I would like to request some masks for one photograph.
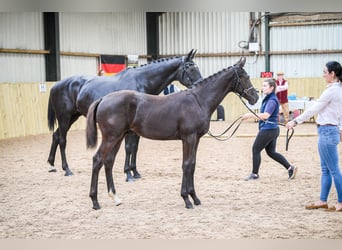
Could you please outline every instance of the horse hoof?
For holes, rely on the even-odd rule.
[[[136,180],[134,178],[130,177],[128,178],[126,178],[126,182],[134,182]]]
[[[115,206],[118,206],[122,204],[121,200],[116,200],[114,203]]]
[[[196,205],[201,205],[201,201],[199,200],[195,200],[194,203]]]
[[[64,176],[72,176],[74,174],[70,171],[67,171]]]
[[[193,209],[193,205],[190,203],[188,204],[187,204],[184,206],[188,209]]]
[[[50,172],[57,172],[57,169],[53,167],[52,167],[47,171]]]
[[[134,179],[140,179],[141,177],[141,175],[139,173],[138,175],[134,175]]]
[[[98,204],[97,206],[93,206],[94,211],[95,210],[99,210],[101,208]]]

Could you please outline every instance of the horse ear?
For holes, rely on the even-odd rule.
[[[193,57],[192,55],[194,51],[194,49],[192,49],[188,54],[186,60],[186,61],[190,61]]]
[[[197,52],[197,50],[191,50],[193,51],[191,57],[191,61],[195,56],[195,55]]]
[[[244,67],[246,60],[246,58],[245,57],[241,57],[239,61],[238,62],[234,64],[234,66],[238,66],[242,68],[243,67]]]
[[[246,61],[246,57],[243,57],[241,58],[239,63],[241,68],[244,67]]]

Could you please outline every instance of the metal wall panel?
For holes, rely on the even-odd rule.
[[[60,13],[60,51],[69,52],[95,53],[102,54],[128,55],[130,54],[147,55],[145,12],[137,13],[124,12],[126,13]],[[62,78],[72,75],[81,74],[93,75],[97,73],[98,67],[98,61],[96,57],[88,57],[62,56],[61,73]],[[146,60],[141,60],[140,63],[145,63]]]
[[[43,24],[42,13],[28,13],[24,12],[14,13],[0,13],[0,48],[30,49],[31,50],[44,50]]]
[[[22,12],[14,13],[0,13],[0,48],[9,49],[38,50],[44,50],[43,23],[42,13],[30,13]],[[45,81],[45,66],[44,55],[29,54],[0,53],[0,82],[34,82]]]
[[[45,82],[45,60],[44,55],[24,54],[0,53],[0,85],[2,81],[3,82]]]
[[[241,52],[244,50],[239,47],[239,41],[247,41],[250,33],[249,12],[171,12],[162,14],[160,21],[160,54],[184,54],[193,48],[197,49],[199,53],[203,54],[220,53]],[[270,50],[277,52],[284,52],[284,55],[272,55],[270,59],[270,70],[275,72],[279,70],[284,70],[287,77],[320,77],[323,65],[330,60],[342,61],[342,53],[331,54],[327,53],[317,54],[291,55],[285,53],[288,51],[303,51],[310,50],[314,51],[335,50],[341,50],[340,44],[342,40],[342,24],[320,24],[318,25],[272,27],[270,31]],[[216,57],[195,58],[199,65],[205,77],[214,73],[222,68],[232,64],[236,61],[236,57]],[[246,69],[252,78],[260,77],[260,72],[265,71],[265,60],[264,56],[259,56],[254,59],[248,55]],[[265,49],[265,35],[264,20],[261,21],[261,32],[258,36],[258,42],[263,50]]]
[[[291,26],[287,27],[272,27],[270,30],[270,51],[314,51],[337,50],[341,50],[342,32],[342,24],[327,24],[325,25]],[[321,54],[287,55],[273,55],[271,58],[271,70],[275,72],[281,70],[285,71],[286,77],[318,77],[322,76],[322,70],[326,62],[333,60],[340,62],[342,62],[342,53],[331,54],[327,53],[323,53]]]
[[[161,55],[187,54],[193,47],[201,54],[232,53],[244,51],[239,46],[239,41],[247,41],[250,33],[249,12],[169,12],[161,14],[159,35]],[[61,51],[71,52],[127,55],[129,54],[146,55],[146,19],[145,12],[105,13],[60,13],[60,45]],[[342,24],[322,24],[318,25],[277,27],[272,27],[270,31],[270,41],[271,51],[334,50],[341,50]],[[13,12],[9,13],[0,13],[0,48],[38,50],[44,50],[43,22],[42,13],[38,12]],[[0,82],[17,81],[45,81],[45,64],[44,55],[0,53],[0,61],[3,65],[0,69]],[[272,55],[270,61],[271,71],[285,70],[286,77],[321,77],[323,64],[330,60],[342,61],[342,53],[327,54],[293,55],[288,54],[280,55]],[[72,74],[96,74],[97,68],[97,59],[93,57],[78,57],[62,55],[61,60],[61,73],[63,78]],[[208,76],[236,62],[239,58],[235,56],[222,57],[218,56],[195,58],[201,69],[204,77]],[[247,56],[246,70],[252,78],[258,77],[265,67],[264,57]],[[263,49],[265,48],[264,36],[265,32],[262,24],[259,40]],[[139,59],[140,63],[145,63],[147,59]]]
[[[243,52],[239,46],[239,42],[248,40],[249,34],[249,12],[237,12],[233,13],[229,12],[169,12],[162,14],[160,21],[160,54],[164,55],[181,54],[185,54],[192,49],[197,49],[200,54]],[[212,57],[199,57],[195,58],[196,63],[199,65],[204,77],[211,75],[225,67],[233,65],[240,57],[224,57],[214,56]],[[245,66],[252,72],[259,68],[258,64],[254,63],[254,58],[247,58],[251,63]]]
[[[74,52],[81,52],[124,55],[131,54],[146,54],[146,28],[145,13],[126,12],[124,13],[60,13],[60,37],[61,41],[60,46],[61,51]]]
[[[342,62],[342,53],[337,53],[335,54],[330,54],[308,55],[282,55],[284,56],[273,55],[271,58],[271,71],[277,72],[278,71],[284,71],[286,78],[299,77],[323,77],[323,68],[326,62],[331,61],[335,61]]]
[[[60,29],[60,51],[72,52],[127,55],[130,54],[143,55],[147,55],[145,12],[132,12],[118,13],[59,13]],[[39,12],[35,13],[0,13],[0,48],[11,49],[44,50],[43,14]],[[3,66],[0,69],[0,82],[34,82],[45,81],[45,64],[44,55],[28,54],[16,54],[0,53],[0,60]],[[61,78],[76,74],[97,74],[97,57],[89,57],[65,56],[61,55]],[[146,63],[146,59],[140,59],[139,63]],[[18,68],[20,72],[18,75]]]
[[[62,56],[61,59],[61,73],[62,79],[73,75],[96,75],[97,73],[98,63],[96,58],[92,57],[69,56],[68,56]]]

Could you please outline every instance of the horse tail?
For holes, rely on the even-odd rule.
[[[52,105],[52,100],[51,96],[52,92],[50,92],[50,94],[48,104],[48,126],[50,131],[53,131],[54,129],[55,121],[56,119],[56,115]]]
[[[96,117],[97,109],[99,104],[102,100],[102,98],[99,99],[92,103],[88,110],[86,121],[86,136],[87,148],[94,148],[97,144],[97,132]]]

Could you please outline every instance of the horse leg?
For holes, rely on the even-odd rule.
[[[189,193],[193,200],[195,205],[200,205],[201,203],[200,199],[197,196],[195,191],[194,182],[194,176],[196,164],[197,153],[199,141],[199,139],[198,137],[192,151],[192,163],[190,169],[190,175],[189,180],[188,178],[189,184],[188,189]]]
[[[189,208],[193,208],[193,206],[188,196],[190,195],[194,201],[194,204],[197,205],[202,204],[196,194],[194,186],[194,176],[196,161],[196,155],[199,141],[196,135],[194,135],[184,140],[183,141],[183,166],[182,164],[183,174],[181,190],[181,195],[183,198],[185,203],[185,207],[189,209]]]
[[[48,172],[55,172],[57,171],[54,165],[57,148],[59,144],[59,129],[58,127],[54,133],[53,133],[52,137],[52,141],[50,149],[50,151],[48,159],[48,163],[50,164],[50,168]]]
[[[131,146],[132,150],[131,155],[131,161],[130,168],[132,172],[133,170],[133,175],[135,179],[140,179],[141,177],[140,173],[137,170],[136,166],[136,162],[138,147],[139,142],[140,138],[141,137],[134,133],[131,136]]]
[[[59,120],[59,144],[61,156],[62,164],[62,168],[65,172],[65,176],[69,176],[73,175],[72,171],[69,168],[66,157],[66,151],[67,137],[67,133],[73,123],[79,118],[80,114],[78,112],[77,114],[73,114],[70,119],[64,119],[63,121]]]
[[[113,153],[109,154],[104,164],[105,165],[105,169],[107,186],[108,194],[114,201],[114,205],[116,205],[117,206],[121,204],[121,200],[118,197],[116,193],[113,176],[113,167],[116,155],[120,147],[121,143],[122,142],[118,142],[114,148]]]
[[[93,164],[91,182],[90,191],[89,195],[92,201],[93,205],[93,209],[97,210],[100,209],[100,205],[99,205],[97,197],[98,189],[98,178],[99,172],[103,164],[103,163],[101,155],[101,146],[100,148],[94,156],[93,159]]]
[[[66,138],[66,134],[63,134],[60,138],[60,144],[59,142],[60,148],[61,157],[62,163],[62,168],[65,172],[65,176],[69,176],[73,175],[73,174],[69,168],[66,157],[65,148],[66,150],[66,142],[67,142]]]
[[[125,137],[125,152],[126,154],[125,159],[124,172],[126,175],[126,182],[133,182],[134,180],[134,179],[131,173],[130,164],[130,159],[132,150],[131,143],[131,138],[130,136],[131,132],[128,132]]]
[[[135,181],[133,180],[141,178],[141,176],[138,172],[136,168],[136,159],[138,147],[138,145],[140,137],[134,133],[130,131],[126,134],[125,139],[125,148],[126,156],[125,160],[124,171],[126,175],[126,181],[129,182]],[[133,171],[133,175],[132,177],[132,173]]]

